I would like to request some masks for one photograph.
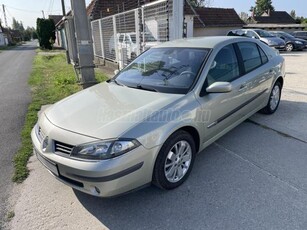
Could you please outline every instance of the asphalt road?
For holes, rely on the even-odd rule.
[[[11,222],[10,229],[101,229],[109,228],[113,230],[130,229],[207,229],[211,230],[218,229],[224,230],[251,229],[296,229],[307,230],[307,224],[307,107],[307,52],[293,52],[285,55],[287,76],[285,82],[280,107],[274,115],[269,116],[256,114],[210,146],[198,155],[192,172],[188,180],[180,187],[171,191],[164,191],[151,187],[120,197],[111,199],[102,199],[94,197],[75,191],[55,180],[39,162],[34,156],[28,165],[31,171],[30,177],[23,183],[20,194],[15,194],[17,202],[15,209],[15,216]]]
[[[3,51],[0,54],[0,133],[0,210],[0,222],[2,222],[7,213],[7,201],[13,187],[13,183],[11,181],[13,170],[12,158],[20,146],[20,134],[24,121],[28,103],[30,102],[30,91],[27,82],[32,66],[32,61],[35,54],[36,43],[32,42],[33,43],[28,43],[11,50]]]

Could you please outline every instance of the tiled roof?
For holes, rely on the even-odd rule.
[[[200,8],[195,8],[196,11],[199,16],[200,17],[194,17],[194,28],[202,28],[204,27],[200,20],[201,19],[204,23],[206,27],[213,27],[238,26],[242,26],[246,24],[240,19],[240,18],[236,12],[233,8],[216,8],[202,7],[198,7]]]
[[[129,10],[137,8],[139,5],[143,5],[147,3],[155,1],[156,0],[138,0],[140,1],[132,0],[112,0],[114,1],[106,0],[92,0],[88,6],[87,9],[87,15],[93,20],[105,17]]]
[[[282,24],[296,24],[295,19],[294,19],[285,11],[271,11],[268,16],[254,16],[253,19],[256,23],[266,24],[267,23],[273,24],[271,23]]]
[[[58,24],[59,20],[60,22],[63,17],[62,15],[49,15],[48,17],[49,19],[53,19],[55,25]]]

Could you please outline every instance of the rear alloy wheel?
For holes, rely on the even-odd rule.
[[[281,96],[281,84],[280,82],[276,82],[271,92],[269,100],[267,105],[261,111],[262,113],[269,114],[273,114],[277,109],[279,105]]]
[[[286,51],[290,52],[291,51],[295,48],[294,47],[292,43],[288,43],[288,45],[287,43],[285,49],[286,47]]]
[[[184,131],[180,130],[169,137],[162,147],[158,155],[155,165],[153,175],[153,183],[157,186],[163,189],[173,189],[179,186],[186,180],[190,173],[194,162],[195,154],[195,143],[191,135]]]

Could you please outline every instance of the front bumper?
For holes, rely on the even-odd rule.
[[[143,186],[151,182],[154,163],[159,147],[155,147],[151,149],[145,149],[142,145],[125,154],[115,158],[107,160],[95,161],[88,161],[72,159],[69,155],[66,157],[53,152],[54,147],[46,148],[45,152],[42,149],[42,142],[37,135],[36,127],[34,127],[31,133],[31,136],[35,153],[40,162],[48,169],[50,173],[60,181],[71,187],[83,192],[96,196],[105,197],[110,197],[125,193]],[[48,134],[50,145],[52,145],[52,139],[57,132],[59,136],[66,135],[78,135],[53,126],[52,131]]]
[[[296,44],[295,42],[294,48],[297,50],[301,50],[305,48],[306,47],[305,44]]]
[[[285,45],[272,45],[270,46],[278,50],[285,50]]]

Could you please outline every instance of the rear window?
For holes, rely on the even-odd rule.
[[[266,60],[265,59],[264,57],[262,61],[262,57],[260,55],[257,44],[249,42],[239,42],[238,45],[240,51],[243,59],[243,62],[245,70],[247,73],[253,70],[262,65],[262,62]]]

